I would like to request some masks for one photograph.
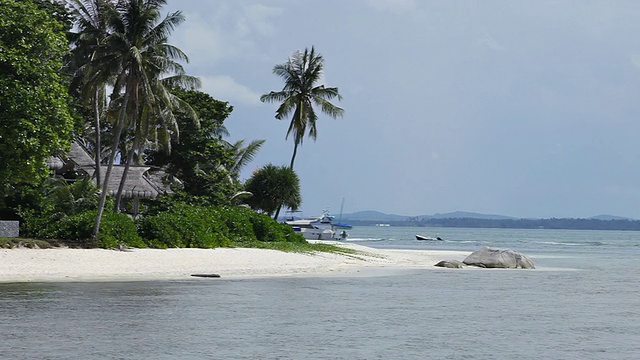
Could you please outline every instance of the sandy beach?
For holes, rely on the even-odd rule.
[[[350,243],[334,243],[341,246],[357,250],[359,253],[352,255],[343,255],[327,253],[301,254],[259,249],[237,248],[195,249],[133,249],[126,251],[95,249],[72,249],[66,248],[44,249],[0,249],[0,282],[79,281],[118,281],[191,279],[191,274],[218,274],[223,278],[246,278],[280,276],[371,275],[409,269],[439,269],[433,266],[437,261],[453,259],[462,260],[469,252],[376,249]]]

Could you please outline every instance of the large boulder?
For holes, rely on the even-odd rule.
[[[476,266],[486,268],[512,268],[533,269],[535,268],[533,262],[525,255],[517,251],[509,249],[498,249],[486,247],[482,247],[469,255],[463,261],[464,264],[472,266]]]

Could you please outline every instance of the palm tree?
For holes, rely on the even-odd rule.
[[[100,187],[101,173],[101,116],[106,106],[106,88],[109,72],[101,72],[102,78],[96,78],[92,81],[88,81],[90,69],[84,66],[97,56],[108,34],[106,16],[108,12],[107,8],[113,4],[105,0],[68,0],[69,7],[78,29],[78,33],[73,34],[73,45],[72,58],[70,67],[74,72],[72,87],[78,91],[86,103],[91,104],[94,119],[95,155],[95,171],[96,185]]]
[[[115,159],[122,132],[125,127],[132,129],[139,135],[148,133],[143,129],[152,129],[152,125],[146,126],[141,122],[151,120],[154,115],[164,120],[170,118],[160,114],[171,101],[178,102],[160,91],[162,81],[161,76],[168,73],[184,75],[184,70],[176,60],[188,61],[186,55],[179,49],[166,43],[168,36],[174,28],[185,20],[180,11],[168,14],[161,22],[161,7],[166,4],[166,0],[118,0],[114,6],[108,8],[107,18],[110,31],[104,42],[104,49],[90,63],[90,67],[93,71],[91,79],[97,79],[100,72],[116,73],[110,105],[115,121],[112,148],[106,173],[104,179],[93,236],[97,237],[108,190],[108,183]],[[170,78],[166,83],[199,86],[198,80],[186,76],[182,78]],[[130,149],[130,156],[144,139],[138,138],[134,143],[134,149]],[[125,167],[121,184],[125,181],[128,167]],[[126,162],[130,164],[129,155]]]
[[[253,160],[255,156],[265,142],[265,140],[254,140],[245,146],[245,139],[241,139],[232,144],[227,142],[226,143],[227,148],[232,151],[233,163],[232,167],[226,170],[229,172],[229,176],[237,179],[242,169]]]
[[[301,203],[299,179],[294,170],[288,167],[269,164],[258,170],[245,182],[245,190],[253,195],[246,199],[246,203],[254,209],[263,211],[270,216],[275,213],[274,217],[277,221],[280,209],[284,206],[296,211]]]
[[[195,87],[199,86],[199,82],[196,78],[186,75],[180,66],[180,74],[161,79],[151,78],[151,88],[152,92],[146,95],[154,100],[150,108],[144,102],[138,117],[134,119],[135,128],[131,145],[126,151],[127,155],[123,175],[120,182],[114,205],[114,212],[119,210],[123,191],[129,169],[133,162],[135,156],[138,163],[142,158],[142,154],[148,142],[154,143],[154,148],[163,148],[166,153],[171,153],[171,137],[179,138],[179,128],[177,119],[174,112],[179,110],[185,116],[197,121],[197,115],[190,105],[171,93],[169,89],[178,86],[186,86]]]
[[[295,51],[286,63],[277,65],[273,68],[273,73],[279,76],[284,80],[285,84],[282,90],[277,92],[272,91],[259,97],[262,102],[281,102],[276,112],[276,119],[281,120],[287,117],[293,113],[286,137],[293,133],[294,141],[294,149],[289,168],[293,168],[298,146],[302,143],[305,133],[315,140],[317,136],[317,129],[316,124],[318,117],[312,105],[320,107],[321,111],[335,119],[343,116],[344,110],[328,101],[334,98],[343,99],[335,86],[330,88],[318,84],[323,75],[324,58],[312,47],[310,52],[307,48],[304,52]]]

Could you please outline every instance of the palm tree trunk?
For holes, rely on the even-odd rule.
[[[290,165],[290,169],[293,169],[293,167],[296,155],[299,142],[295,140],[294,145],[294,149]],[[282,205],[279,205],[276,211],[274,218],[274,220],[277,220],[278,217],[282,207]]]
[[[299,142],[295,140],[294,145],[294,149],[290,164],[290,169],[293,169],[293,167],[296,155],[297,155],[297,150]],[[277,209],[274,218],[274,220],[277,220],[278,217],[282,207],[282,205],[279,205]]]
[[[127,104],[129,99],[129,92],[125,91],[124,101],[120,111],[120,113],[114,136],[112,151],[102,187],[102,190],[98,206],[98,211],[92,235],[92,239],[96,240],[100,229],[101,220],[104,210],[108,189],[108,184],[115,159],[118,146],[120,140],[120,136],[124,127],[127,108]]]
[[[101,167],[100,169],[101,162],[101,142],[100,125],[99,92],[99,87],[96,87],[94,95],[94,108],[95,130],[95,147],[96,145],[95,154],[95,161],[96,171],[95,169],[96,183],[97,187],[100,187],[101,179]]]
[[[274,220],[278,221],[277,220],[280,212],[281,211],[282,205],[279,205],[274,216]]]
[[[294,144],[294,149],[290,164],[290,169],[293,169],[294,162],[297,152],[298,145],[298,141],[295,141]]]
[[[121,200],[124,187],[128,174],[129,169],[131,164],[136,146],[136,142],[135,139],[126,159],[125,165],[119,186],[118,191],[116,195],[114,207],[114,212],[119,212],[120,208]]]

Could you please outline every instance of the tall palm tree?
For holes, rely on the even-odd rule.
[[[83,101],[91,105],[94,123],[95,150],[95,172],[96,184],[100,187],[101,175],[100,165],[102,156],[101,151],[101,115],[104,111],[106,106],[106,86],[109,79],[109,72],[101,72],[101,78],[95,78],[89,82],[89,73],[93,71],[85,66],[98,56],[102,48],[104,41],[108,35],[106,16],[109,12],[107,8],[113,4],[107,0],[68,0],[67,2],[70,8],[70,12],[78,29],[78,33],[73,34],[72,41],[73,45],[72,58],[70,66],[74,73],[72,88],[77,90]]]
[[[169,14],[160,22],[162,6],[166,4],[166,0],[118,0],[108,11],[107,17],[110,33],[105,40],[105,50],[100,52],[99,56],[91,61],[91,67],[95,72],[106,71],[113,73],[113,69],[117,67],[110,104],[115,120],[112,148],[106,173],[104,179],[93,236],[97,237],[108,190],[108,183],[115,159],[122,132],[125,127],[144,133],[142,122],[151,118],[151,113],[158,115],[157,109],[167,110],[163,107],[168,104],[157,92],[162,75],[169,73],[184,75],[184,70],[176,60],[188,61],[186,55],[179,49],[166,43],[168,36],[184,19],[180,11]],[[173,84],[199,86],[199,81],[190,77],[169,80]],[[126,180],[127,166],[123,174],[122,183]],[[133,142],[140,144],[141,139]]]
[[[344,110],[328,101],[335,98],[343,100],[336,87],[326,87],[318,83],[322,78],[324,63],[324,59],[321,54],[315,52],[313,45],[310,52],[306,47],[304,52],[297,51],[293,53],[286,63],[274,66],[273,73],[279,76],[284,80],[285,84],[282,90],[277,92],[272,91],[259,97],[262,102],[280,102],[281,104],[276,112],[276,119],[281,120],[293,114],[287,133],[286,138],[292,133],[294,140],[294,149],[289,168],[293,168],[298,146],[302,144],[303,138],[306,133],[315,140],[317,136],[317,129],[316,125],[318,117],[313,105],[319,106],[322,112],[334,118],[343,117]]]
[[[142,159],[142,154],[148,142],[154,143],[154,148],[163,148],[166,153],[171,153],[171,137],[179,138],[179,128],[177,119],[174,112],[179,110],[183,115],[197,121],[197,115],[190,105],[171,93],[170,89],[176,87],[198,87],[200,84],[198,79],[184,74],[184,71],[180,65],[176,64],[179,74],[158,80],[158,74],[150,78],[152,92],[145,95],[153,100],[150,108],[148,102],[143,103],[133,122],[135,127],[130,148],[126,150],[126,158],[125,167],[116,196],[114,206],[114,212],[119,210],[123,191],[129,168],[134,163],[134,156],[138,162]]]

